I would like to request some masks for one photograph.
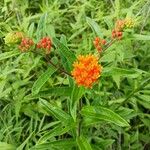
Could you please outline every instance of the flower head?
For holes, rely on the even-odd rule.
[[[90,55],[82,56],[84,55],[79,55],[77,59],[78,60],[74,62],[73,66],[74,68],[72,72],[71,73],[77,84],[80,86],[90,87],[91,88],[94,82],[98,81],[97,80],[100,76],[102,69],[101,65],[98,64],[98,58],[96,56],[89,54]]]
[[[115,24],[115,30],[120,31],[122,31],[124,29],[125,25],[125,20],[117,20]]]
[[[123,33],[120,31],[114,29],[113,31],[112,29],[112,39],[116,39],[121,40],[122,38]]]
[[[135,25],[135,20],[134,20],[131,18],[126,18],[125,21],[125,27],[128,28],[133,28]]]
[[[101,39],[98,37],[96,37],[93,42],[93,43],[95,47],[98,51],[99,52],[103,51],[102,50],[102,46],[106,44],[106,40],[102,39]]]
[[[5,44],[14,44],[19,43],[24,36],[25,35],[21,32],[14,31],[9,33],[5,36]]]
[[[23,52],[25,52],[29,50],[34,44],[33,40],[29,38],[22,38],[21,44],[19,45],[19,49]]]
[[[45,53],[48,54],[50,53],[50,50],[52,46],[52,42],[50,38],[49,37],[45,37],[41,39],[37,44],[37,48],[40,48],[45,49]]]

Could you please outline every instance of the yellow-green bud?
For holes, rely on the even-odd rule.
[[[11,44],[14,44],[19,43],[24,36],[22,32],[11,32],[6,35],[4,41],[5,39],[5,44],[9,44],[7,45]]]
[[[128,28],[133,28],[135,25],[135,20],[134,20],[131,18],[126,18],[125,21],[125,27]]]

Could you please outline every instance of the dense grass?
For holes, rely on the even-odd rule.
[[[150,4],[149,0],[102,0],[25,0],[5,0],[0,2],[0,79],[0,150],[11,150],[15,149],[20,150],[36,149],[47,150],[74,150],[78,149],[83,150],[149,150],[150,146],[150,55],[149,49],[150,33],[149,29],[150,27]],[[98,54],[93,45],[93,41],[96,36],[102,36],[109,42],[111,33],[117,19],[125,19],[127,16],[136,19],[136,24],[134,28],[125,30],[122,40],[117,41],[104,51],[100,60],[103,70],[102,74],[98,82],[94,85],[92,89],[85,89],[82,87],[77,87],[72,78],[58,70],[53,69],[51,65],[47,63],[44,56],[32,52],[22,53],[18,50],[18,45],[6,45],[4,39],[7,33],[14,31],[20,31],[24,32],[26,36],[31,38],[36,42],[44,36],[50,36],[53,40],[53,47],[49,56],[53,63],[66,70],[70,73],[71,70],[68,64],[73,62],[74,58],[80,54],[84,55],[90,53]],[[48,78],[44,76],[48,74]],[[40,76],[43,75],[44,79]]]

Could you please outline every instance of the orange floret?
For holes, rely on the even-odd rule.
[[[94,82],[98,81],[97,80],[100,76],[102,69],[101,65],[98,64],[98,58],[96,56],[89,54],[90,55],[82,56],[84,55],[79,55],[76,62],[74,62],[73,66],[74,68],[72,72],[71,73],[76,82],[79,86],[89,87],[91,88]]]

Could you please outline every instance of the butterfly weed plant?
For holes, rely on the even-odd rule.
[[[0,85],[0,142],[0,150],[29,150],[60,150],[114,150],[129,149],[133,150],[142,149],[148,149],[150,146],[149,124],[150,94],[150,83],[149,60],[150,54],[148,50],[150,37],[148,29],[149,25],[148,19],[150,2],[146,1],[126,2],[117,0],[110,1],[109,8],[107,3],[95,0],[85,1],[47,1],[47,0],[31,2],[23,0],[23,5],[18,1],[6,1],[0,3],[3,21],[0,25],[1,50],[0,57],[1,64]]]

